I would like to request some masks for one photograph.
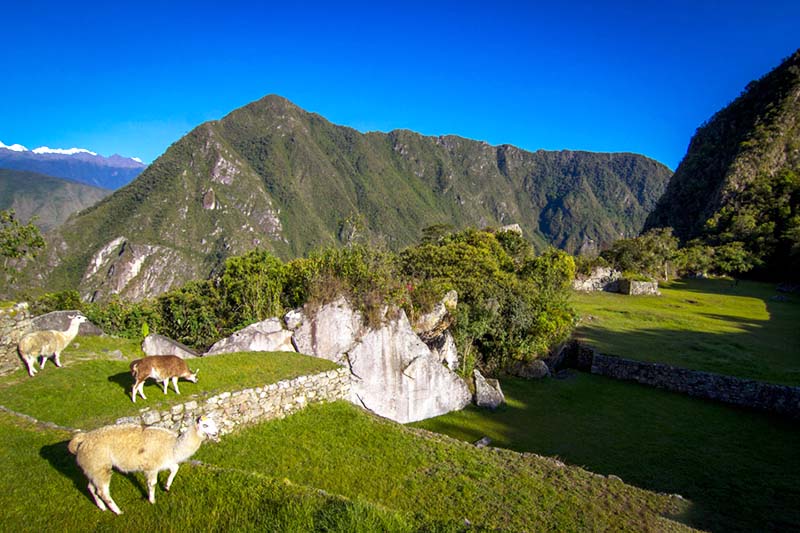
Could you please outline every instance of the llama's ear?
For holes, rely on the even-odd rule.
[[[200,368],[199,368],[194,371],[194,375],[197,376],[199,374]]]

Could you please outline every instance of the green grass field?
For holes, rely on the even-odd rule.
[[[594,472],[620,476],[625,482],[651,490],[678,493],[694,502],[688,519],[691,526],[716,531],[786,531],[800,529],[800,486],[796,483],[800,476],[800,429],[796,422],[695,399],[678,394],[574,371],[569,378],[532,381],[509,379],[501,381],[508,403],[494,412],[474,407],[414,424],[470,442],[488,435],[496,446],[559,457],[569,464],[580,465]]]
[[[137,530],[180,531],[194,530],[279,531],[479,531],[487,530],[534,531],[680,531],[688,528],[664,517],[687,517],[691,512],[691,502],[637,488],[544,458],[507,451],[480,450],[459,441],[426,434],[371,415],[345,402],[312,406],[285,419],[263,423],[223,437],[221,442],[205,444],[194,457],[199,463],[183,465],[169,494],[158,487],[155,506],[148,504],[143,474],[113,474],[111,491],[124,513],[119,517],[97,509],[87,491],[85,479],[66,448],[70,432],[34,424],[13,414],[0,412],[0,505],[4,529],[22,531]],[[84,345],[86,352],[77,347],[63,370],[50,366],[33,379],[19,373],[0,380],[0,404],[39,419],[73,427],[92,428],[146,406],[131,402],[120,374],[127,361],[94,359],[89,354],[105,354],[106,347]],[[288,354],[243,354],[192,361],[191,366],[203,364],[199,383],[183,383],[181,396],[170,394],[166,401],[156,385],[149,391],[158,402],[187,400],[193,395],[201,397],[233,382],[243,387],[257,369],[247,365],[255,359],[266,376],[273,371],[276,379],[287,377],[281,366],[288,358],[298,358],[290,365],[294,373],[304,357]]]
[[[639,360],[665,363],[682,367],[790,385],[800,385],[800,299],[796,296],[780,295],[772,284],[721,279],[680,280],[661,285],[662,296],[628,296],[612,293],[575,293],[573,300],[582,319],[575,335],[602,353]],[[787,301],[772,299],[779,295],[785,297]]]
[[[131,401],[130,391],[133,383],[129,368],[130,361],[142,355],[136,342],[110,337],[79,337],[62,355],[63,369],[56,368],[50,361],[33,379],[22,369],[9,376],[0,378],[0,405],[19,412],[66,427],[83,429],[92,428],[121,417],[135,415],[142,408],[162,410],[191,399],[202,399],[218,392],[241,389],[337,368],[335,364],[326,360],[288,352],[222,354],[217,356],[187,360],[191,370],[199,370],[198,383],[179,381],[180,396],[170,387],[166,396],[159,385],[152,380],[147,380],[144,389],[147,399],[138,398],[135,404]],[[114,356],[108,355],[117,350]]]

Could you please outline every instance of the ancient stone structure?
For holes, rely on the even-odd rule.
[[[623,380],[634,381],[641,384],[681,393],[696,397],[800,418],[800,388],[677,367],[660,363],[637,361],[619,357],[600,354],[588,347],[574,341],[567,349],[567,355],[560,364],[595,374]]]
[[[787,386],[671,366],[665,364],[644,362],[603,355],[594,353],[591,369],[592,373],[619,379],[635,381],[639,383],[703,398],[755,409],[771,411],[800,418],[800,387]]]
[[[19,303],[10,307],[0,308],[0,375],[5,375],[14,371],[19,368],[24,368],[24,364],[17,353],[17,344],[21,337],[31,329],[31,316],[27,303]]]
[[[618,282],[617,292],[628,295],[651,295],[660,296],[661,294],[658,289],[658,281],[639,281],[624,279],[620,279]]]
[[[293,379],[232,392],[224,392],[203,400],[194,399],[162,411],[145,409],[137,416],[119,418],[116,423],[133,423],[158,426],[178,431],[185,428],[198,416],[209,415],[214,418],[223,434],[229,433],[240,426],[284,417],[303,408],[310,403],[319,403],[350,399],[350,373],[345,367],[309,376],[301,376]]]

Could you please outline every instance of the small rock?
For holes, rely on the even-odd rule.
[[[474,446],[478,448],[482,448],[486,447],[490,445],[492,441],[489,437],[485,436],[480,439],[474,442]]]

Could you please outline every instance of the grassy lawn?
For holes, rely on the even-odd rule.
[[[39,428],[0,412],[0,433],[4,442],[0,447],[0,506],[3,510],[0,523],[5,531],[35,532],[52,531],[272,531],[303,532],[318,530],[363,532],[382,531],[412,532],[433,529],[400,513],[379,507],[369,502],[324,494],[312,488],[291,485],[277,479],[233,469],[186,464],[181,467],[171,491],[166,494],[161,488],[166,476],[161,476],[154,506],[147,502],[144,475],[113,473],[110,491],[124,513],[120,516],[98,510],[88,492],[85,478],[66,447],[70,433]]]
[[[790,385],[800,385],[800,301],[796,295],[789,296],[787,301],[776,301],[771,298],[777,294],[774,285],[754,282],[715,279],[711,280],[681,280],[662,285],[662,297],[634,297],[611,293],[575,293],[573,301],[582,318],[576,333],[578,337],[604,353],[645,361],[660,362],[682,367]]]
[[[183,465],[170,494],[158,488],[156,506],[148,504],[143,474],[113,474],[112,495],[125,513],[119,517],[97,509],[87,491],[85,478],[66,448],[70,432],[41,426],[0,411],[0,505],[4,529],[21,531],[138,530],[179,531],[195,530],[278,531],[480,531],[487,530],[536,531],[682,531],[686,527],[665,517],[689,517],[691,502],[638,488],[548,459],[501,450],[482,450],[455,440],[418,431],[368,414],[347,402],[310,406],[289,417],[247,428],[203,446],[193,458],[201,462]],[[62,370],[49,366],[33,379],[20,372],[0,381],[0,404],[39,419],[73,427],[91,428],[147,406],[165,405],[227,388],[239,388],[295,375],[301,370],[330,368],[330,362],[288,354],[238,354],[191,361],[190,366],[201,366],[200,382],[182,384],[183,394],[164,397],[156,386],[152,386],[152,403],[132,403],[128,395],[131,380],[122,378],[134,353],[108,351],[105,339],[78,345]]]
[[[508,403],[494,412],[473,407],[413,425],[471,442],[488,435],[497,446],[562,458],[566,463],[580,465],[594,472],[619,475],[625,482],[651,490],[678,493],[694,502],[687,520],[694,527],[716,531],[800,530],[800,488],[797,482],[800,477],[800,429],[796,422],[764,415],[638,385],[577,372],[567,379],[532,381],[513,379],[501,381]]]
[[[63,368],[57,368],[50,362],[32,379],[23,369],[0,379],[0,405],[19,412],[66,427],[88,429],[112,422],[121,417],[135,415],[141,408],[166,409],[172,405],[196,399],[201,400],[218,392],[241,389],[337,368],[335,364],[326,360],[288,352],[236,353],[188,360],[191,370],[200,369],[197,383],[179,381],[180,396],[170,387],[165,397],[160,385],[149,379],[144,388],[147,400],[138,398],[135,404],[131,401],[130,392],[133,383],[129,368],[130,361],[142,355],[136,342],[108,337],[80,337],[62,354]]]

